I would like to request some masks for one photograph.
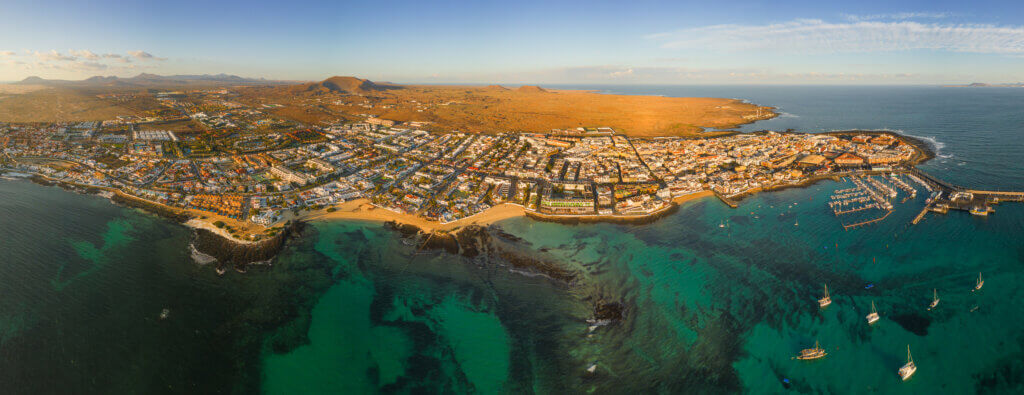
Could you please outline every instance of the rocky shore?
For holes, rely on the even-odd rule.
[[[536,249],[528,242],[506,232],[496,225],[485,226],[471,225],[449,231],[425,232],[415,226],[392,221],[385,223],[385,227],[398,233],[403,239],[408,240],[420,250],[440,251],[465,257],[484,264],[502,265],[521,273],[542,275],[564,286],[578,290],[581,295],[582,300],[593,306],[592,318],[588,319],[589,324],[604,325],[618,322],[624,319],[628,309],[625,304],[605,295],[597,295],[587,285],[585,275],[560,264],[552,257],[545,255],[545,251]]]
[[[297,221],[291,221],[276,235],[268,239],[254,243],[240,243],[226,238],[206,229],[194,229],[194,236],[191,244],[197,251],[215,258],[218,271],[222,273],[229,266],[240,272],[244,272],[249,265],[270,260],[278,254],[285,246],[289,240],[300,235],[305,226],[305,222]]]

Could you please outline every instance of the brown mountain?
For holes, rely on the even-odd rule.
[[[550,93],[550,92],[538,86],[532,85],[523,85],[517,89],[518,92],[531,93]]]
[[[377,84],[369,80],[348,76],[334,76],[318,83],[309,83],[300,85],[295,87],[295,92],[329,93],[365,94],[400,88],[396,85],[391,85]]]

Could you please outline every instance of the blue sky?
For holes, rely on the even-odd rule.
[[[75,79],[98,75],[226,73],[275,79],[318,80],[336,74],[399,82],[431,82],[625,84],[656,83],[683,84],[926,84],[1024,81],[1024,2],[878,1],[842,2],[841,6],[823,1],[615,1],[426,2],[422,1],[176,1],[41,1],[5,0],[0,19],[0,80],[18,80],[30,75]]]

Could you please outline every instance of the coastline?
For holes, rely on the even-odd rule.
[[[239,269],[244,269],[245,265],[270,259],[283,247],[285,239],[305,221],[353,220],[396,224],[395,228],[412,227],[427,235],[457,234],[464,229],[474,227],[487,227],[499,221],[516,217],[527,217],[535,220],[571,224],[600,222],[638,224],[650,223],[677,211],[683,203],[717,195],[725,204],[735,207],[735,202],[757,193],[782,189],[806,187],[824,179],[833,179],[854,174],[877,174],[869,170],[854,171],[810,176],[798,182],[755,188],[730,196],[720,196],[714,191],[707,189],[675,198],[663,207],[649,213],[634,215],[552,215],[529,210],[519,204],[505,203],[494,206],[468,217],[445,223],[412,214],[398,212],[374,205],[368,198],[360,198],[319,210],[295,213],[285,212],[284,219],[270,227],[253,224],[243,219],[234,219],[203,211],[170,206],[126,193],[117,188],[82,185],[37,174],[30,177],[31,181],[44,185],[55,185],[74,192],[104,195],[114,203],[141,209],[191,228],[201,242],[194,243],[199,251],[218,258],[220,264],[232,263]],[[916,148],[916,155],[908,163],[910,168],[934,158],[935,154],[927,142],[911,136],[889,131],[847,130],[816,133],[811,134],[851,134],[892,135]],[[789,131],[782,133],[798,133]]]

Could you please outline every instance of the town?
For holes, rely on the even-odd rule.
[[[376,207],[448,224],[503,204],[521,205],[527,213],[553,217],[645,217],[667,210],[675,201],[700,193],[713,193],[726,201],[745,194],[863,170],[886,171],[920,161],[922,149],[890,133],[844,132],[818,134],[765,132],[736,134],[714,138],[629,137],[607,127],[560,129],[543,132],[502,132],[491,134],[427,131],[428,122],[400,123],[367,115],[363,121],[308,125],[275,117],[263,111],[273,105],[248,106],[232,100],[230,92],[224,89],[189,92],[162,92],[155,95],[163,108],[147,117],[126,117],[92,122],[37,124],[0,124],[0,166],[76,185],[105,188],[168,206],[202,212],[268,228],[307,211],[324,210],[354,199],[366,199]],[[162,127],[184,123],[199,126],[191,129]],[[116,95],[104,95],[105,100],[117,100]]]

